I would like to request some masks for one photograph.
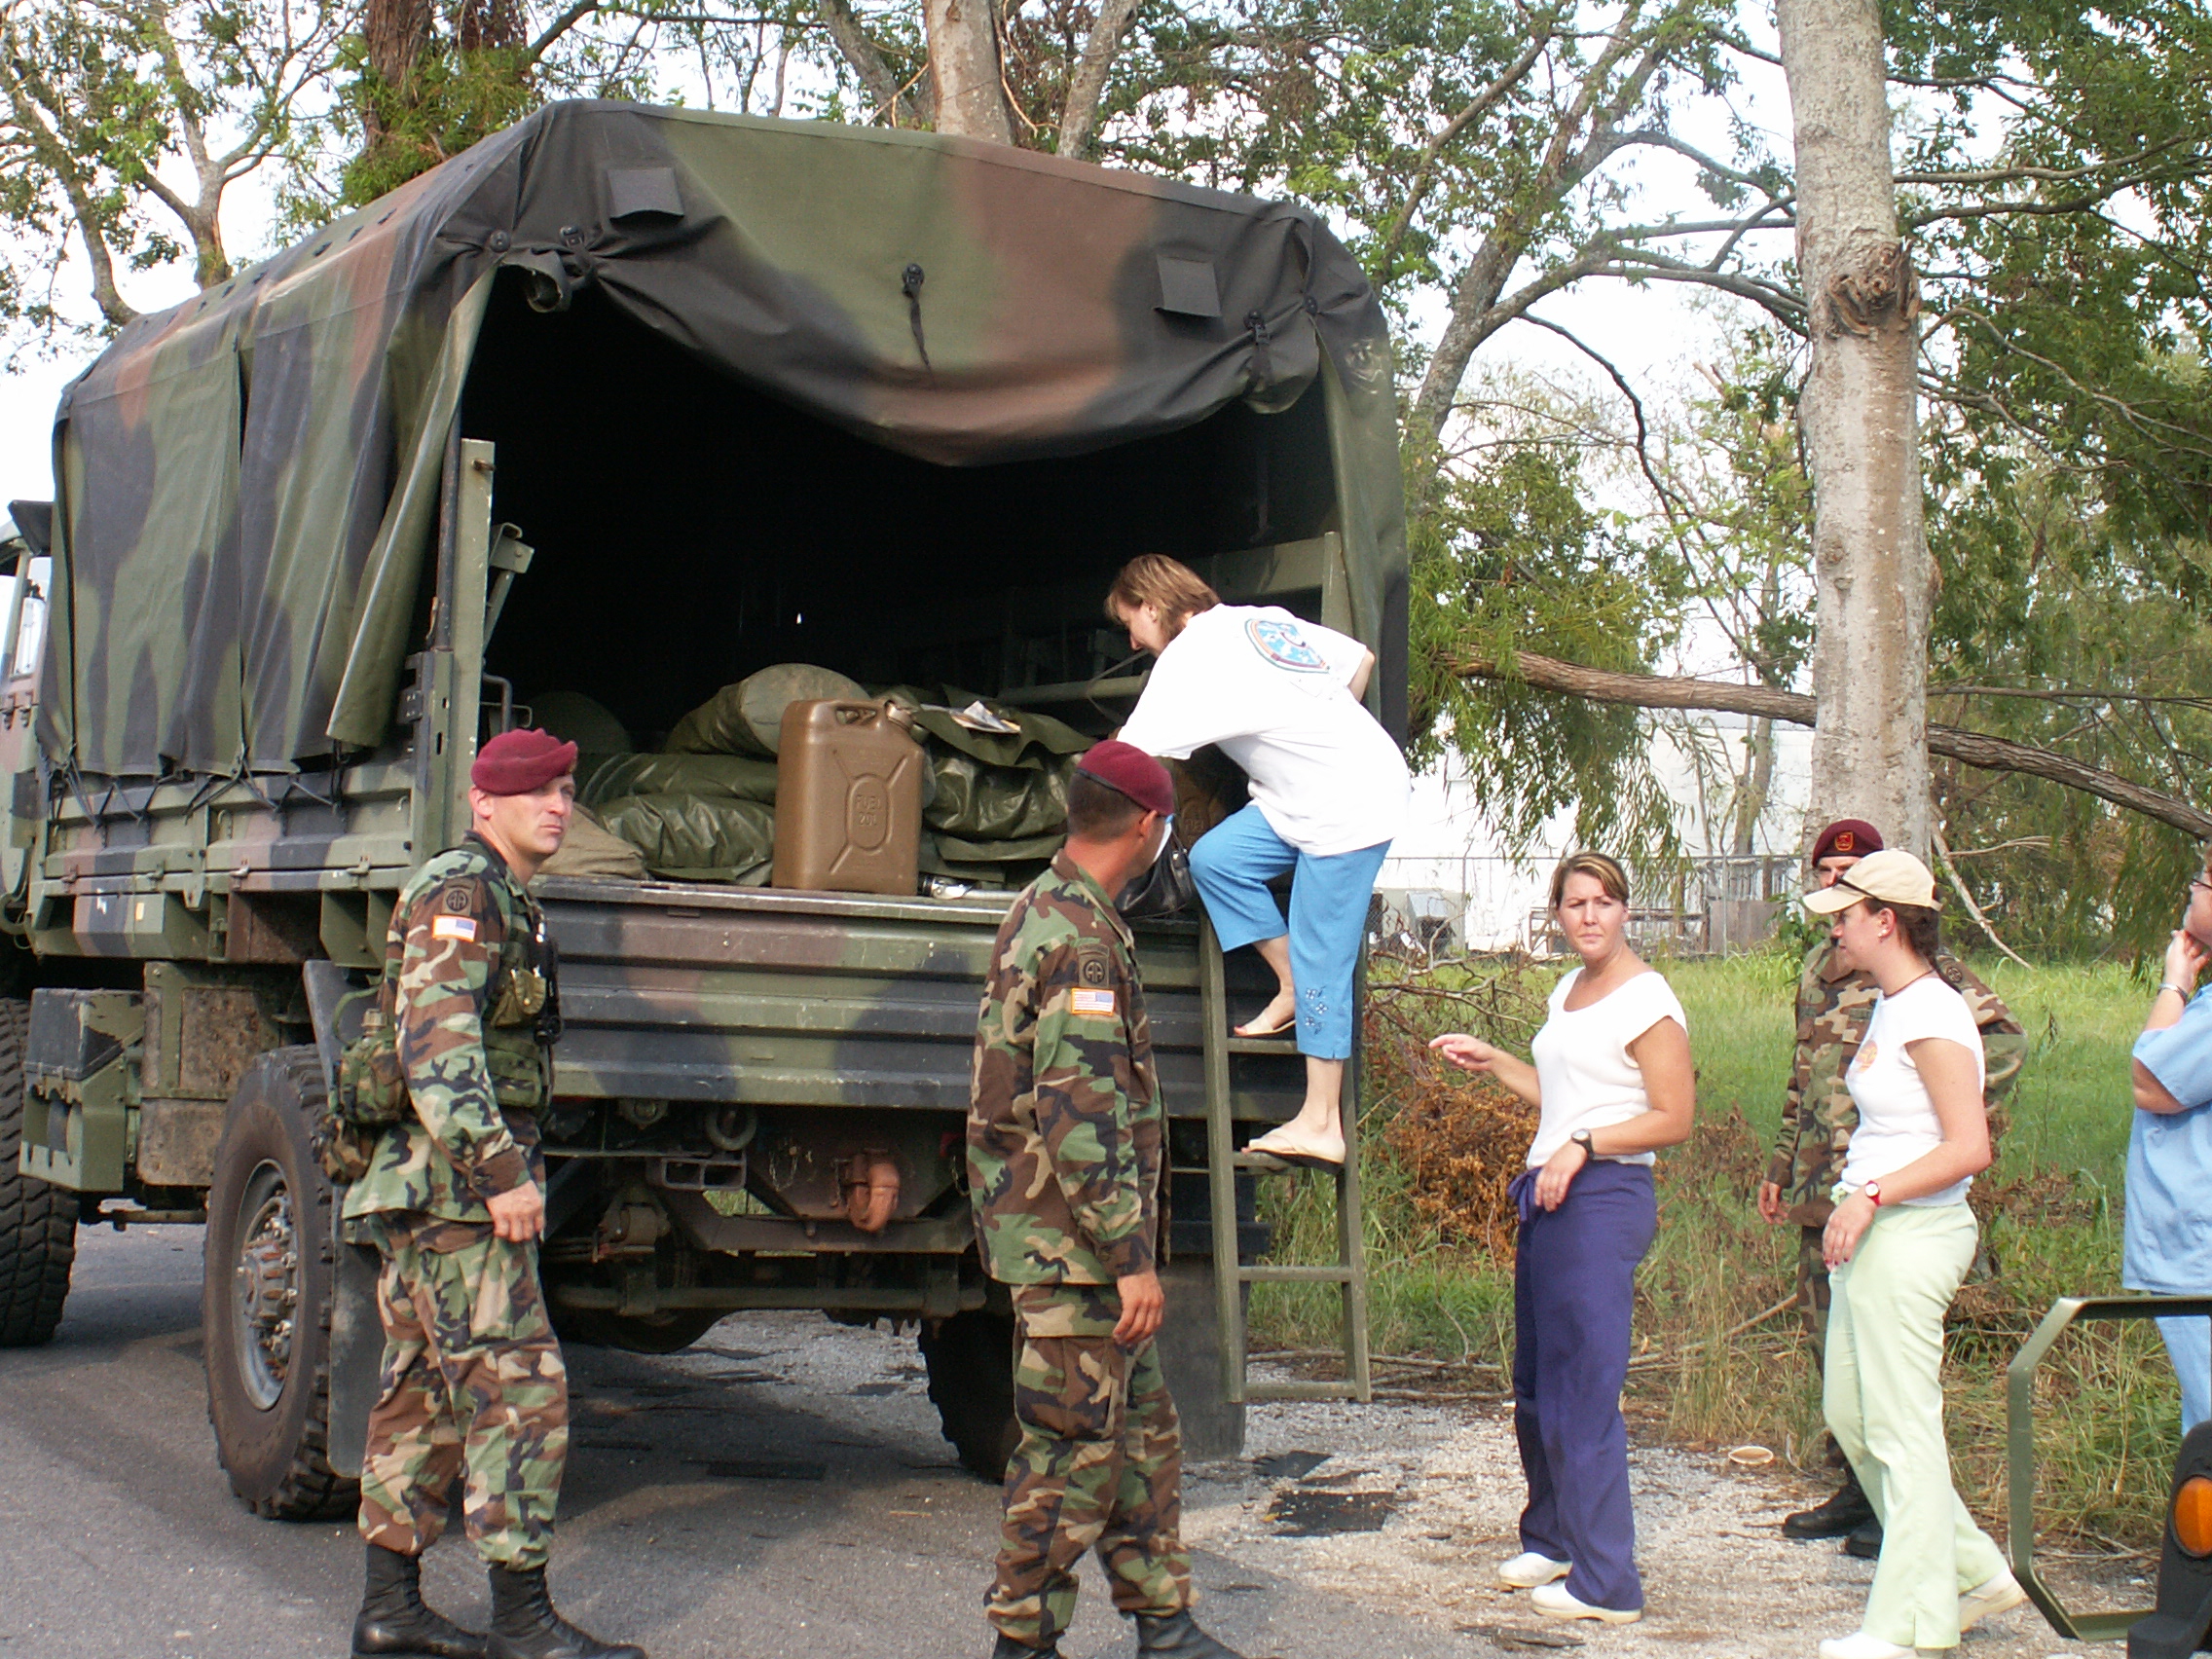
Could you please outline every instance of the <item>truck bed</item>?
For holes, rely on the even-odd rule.
[[[940,900],[810,893],[666,882],[546,877],[536,885],[559,951],[565,1034],[557,1051],[557,1095],[773,1105],[966,1110],[977,1003],[993,940],[1012,898],[1001,892]],[[1204,1114],[1197,921],[1180,918],[1137,928],[1138,947],[1163,1096],[1171,1118],[1200,1120]],[[1233,1099],[1236,1117],[1259,1124],[1288,1121],[1304,1094],[1303,1063],[1289,1051],[1232,1055]],[[1272,987],[1263,966],[1231,959],[1232,1007],[1259,1007]]]

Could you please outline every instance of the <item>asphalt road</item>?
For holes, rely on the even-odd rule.
[[[644,1642],[657,1659],[910,1659],[989,1651],[979,1608],[996,1541],[997,1493],[961,1471],[938,1430],[910,1336],[845,1330],[809,1313],[726,1320],[688,1353],[665,1359],[574,1350],[575,1426],[551,1581],[563,1609],[602,1634]],[[199,1230],[84,1231],[68,1314],[50,1347],[0,1353],[0,1659],[300,1659],[342,1654],[358,1593],[362,1550],[350,1525],[286,1525],[257,1520],[233,1498],[217,1466],[205,1413],[198,1332]],[[1485,1639],[1392,1617],[1386,1604],[1301,1585],[1234,1544],[1197,1554],[1202,1621],[1254,1659],[1427,1659],[1496,1652]],[[465,1543],[453,1536],[430,1554],[424,1580],[434,1603],[465,1621],[484,1617],[485,1585]],[[1135,1641],[1088,1563],[1082,1608],[1064,1647],[1069,1659],[1133,1655]],[[1260,1477],[1241,1463],[1196,1472],[1185,1490],[1193,1512],[1253,1504]]]

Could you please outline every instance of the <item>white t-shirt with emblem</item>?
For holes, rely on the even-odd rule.
[[[1182,759],[1208,744],[1218,745],[1249,776],[1251,798],[1283,841],[1311,856],[1330,856],[1391,841],[1403,830],[1410,799],[1410,776],[1399,748],[1347,687],[1366,652],[1360,642],[1276,608],[1218,606],[1196,614],[1159,656],[1145,691],[1120,737],[1155,756]]]
[[[1985,1083],[1985,1058],[1981,1035],[1963,996],[1933,972],[1891,996],[1877,997],[1863,1039],[1846,1074],[1846,1084],[1859,1115],[1838,1182],[1851,1191],[1908,1165],[1942,1143],[1940,1124],[1907,1045],[1930,1038],[1955,1042],[1973,1055],[1977,1101]],[[1971,1176],[1934,1194],[1901,1200],[1907,1206],[1934,1207],[1962,1203],[1972,1183]]]

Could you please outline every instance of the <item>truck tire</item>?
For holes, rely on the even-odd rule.
[[[922,1321],[919,1346],[928,1375],[928,1394],[938,1410],[945,1438],[956,1448],[961,1463],[986,1482],[1001,1483],[1021,1435],[1014,1411],[1014,1321],[1012,1313],[977,1308],[940,1321]]]
[[[726,1315],[718,1310],[679,1309],[645,1316],[626,1316],[600,1309],[572,1309],[558,1313],[553,1321],[561,1343],[649,1354],[671,1354],[687,1348]]]
[[[274,1050],[256,1058],[230,1103],[208,1196],[203,1292],[203,1334],[209,1406],[219,1460],[239,1497],[262,1517],[316,1521],[348,1515],[357,1500],[358,1479],[333,1470],[328,1457],[331,1313],[335,1272],[331,1190],[310,1146],[310,1127],[323,1108],[326,1087],[316,1049],[306,1046]]]
[[[19,999],[0,998],[0,1347],[38,1346],[51,1340],[59,1322],[68,1291],[75,1251],[78,1205],[77,1196],[18,1172],[24,1113],[24,1043],[28,1022],[28,1002]]]

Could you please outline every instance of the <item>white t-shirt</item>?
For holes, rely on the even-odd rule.
[[[1148,754],[1179,759],[1215,743],[1249,776],[1251,798],[1282,840],[1306,854],[1330,857],[1395,839],[1404,827],[1410,799],[1410,776],[1397,746],[1347,687],[1366,652],[1358,641],[1275,608],[1218,605],[1194,616],[1159,656],[1145,692],[1119,737]]]
[[[1656,971],[1644,970],[1588,1007],[1569,1012],[1564,1004],[1583,971],[1579,966],[1562,978],[1549,997],[1549,1017],[1532,1042],[1531,1052],[1539,1083],[1541,1115],[1537,1133],[1528,1156],[1528,1168],[1539,1167],[1565,1145],[1575,1130],[1597,1130],[1645,1114],[1651,1109],[1641,1072],[1628,1046],[1667,1017],[1687,1028],[1686,1015],[1668,982]],[[1646,1152],[1610,1159],[1620,1162],[1653,1164],[1656,1154]]]
[[[1907,1165],[1942,1143],[1939,1121],[1907,1045],[1925,1039],[1942,1039],[1964,1046],[1973,1056],[1977,1099],[1985,1079],[1985,1058],[1980,1033],[1963,996],[1933,972],[1892,996],[1877,997],[1862,1042],[1844,1079],[1860,1117],[1838,1181],[1851,1190]],[[1932,1195],[1899,1200],[1906,1205],[1935,1207],[1962,1203],[1972,1181],[1970,1177]]]

